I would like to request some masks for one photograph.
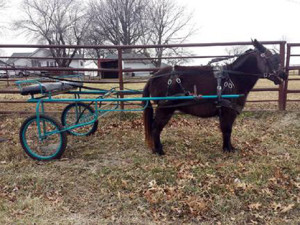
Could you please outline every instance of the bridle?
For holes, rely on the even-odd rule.
[[[280,69],[280,66],[277,66],[280,62],[279,54],[277,53],[273,50],[275,53],[275,54],[270,53],[272,54],[269,56],[267,55],[267,51],[271,51],[266,49],[265,52],[261,52],[260,50],[256,49],[252,50],[249,50],[243,54],[257,54],[263,61],[266,66],[266,68],[264,72],[260,73],[246,73],[241,71],[233,70],[226,70],[226,72],[235,73],[233,74],[250,75],[256,76],[259,78],[269,78],[273,76],[278,76],[275,74],[278,74]]]
[[[274,51],[276,53],[274,54],[271,53],[271,56],[267,56],[267,52],[265,52],[270,50],[266,50],[264,53],[260,53],[259,56],[260,57],[261,57],[265,64],[268,68],[268,71],[272,71],[270,72],[264,72],[263,74],[263,78],[269,78],[273,76],[278,76],[277,73],[278,75],[281,66],[280,65],[280,58],[279,54]],[[279,68],[276,68],[277,67]]]
[[[240,71],[231,67],[230,65],[220,66],[218,66],[214,67],[214,73],[218,72],[222,72],[222,73],[227,75],[230,74],[254,76],[258,78],[265,78],[271,80],[276,83],[280,80],[286,78],[286,77],[285,73],[281,72],[281,66],[279,65],[280,61],[280,55],[273,50],[274,54],[272,54],[271,50],[269,50],[265,49],[264,52],[261,51],[257,49],[251,49],[240,55],[238,55],[239,57],[244,56],[250,54],[256,54],[263,62],[266,67],[264,72],[258,73],[251,73]],[[221,67],[221,71],[220,70]]]

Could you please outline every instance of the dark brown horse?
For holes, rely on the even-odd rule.
[[[218,99],[204,100],[198,101],[194,100],[188,101],[157,101],[157,107],[154,115],[151,103],[144,111],[144,121],[146,141],[153,152],[163,156],[164,153],[160,139],[161,132],[176,110],[199,117],[208,117],[219,116],[220,126],[223,136],[223,151],[233,152],[234,148],[231,143],[231,134],[233,124],[237,116],[244,106],[249,93],[256,83],[259,78],[266,78],[273,81],[276,84],[280,84],[286,77],[280,66],[280,56],[267,49],[255,39],[253,42],[255,49],[247,51],[241,55],[231,64],[225,66],[217,70],[213,66],[185,67],[183,66],[167,67],[157,72],[148,82],[144,88],[143,97],[159,97],[179,95],[195,94],[195,92],[199,95],[217,95]],[[242,94],[245,96],[235,99],[224,99],[219,95],[222,94]]]

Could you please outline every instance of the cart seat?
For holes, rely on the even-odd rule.
[[[81,87],[84,85],[80,82],[76,82],[62,81],[61,82],[47,83],[35,84],[28,86],[22,87],[20,91],[21,93],[21,95],[29,95],[40,94],[49,93],[60,92],[64,92]]]

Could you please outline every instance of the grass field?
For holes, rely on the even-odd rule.
[[[17,116],[1,117],[1,136],[9,140],[0,144],[0,224],[197,224],[201,223],[206,224],[299,224],[300,202],[299,150],[300,146],[300,113],[258,112],[246,112],[241,115],[236,122],[233,134],[233,143],[239,150],[235,153],[225,154],[221,152],[221,136],[218,130],[218,121],[214,118],[206,120],[188,116],[176,115],[163,132],[162,138],[167,156],[161,157],[154,155],[145,147],[143,137],[143,128],[140,114],[128,113],[120,120],[117,114],[101,120],[97,133],[90,137],[68,137],[68,147],[62,159],[51,162],[36,162],[27,157],[21,148],[18,138],[19,127],[25,118]]]
[[[49,162],[36,162],[26,156],[20,145],[18,137],[19,128],[28,115],[18,115],[0,116],[0,136],[8,140],[0,144],[0,224],[140,224],[299,224],[300,206],[300,118],[299,105],[290,104],[291,111],[286,112],[270,111],[247,111],[241,114],[235,123],[232,140],[238,152],[226,154],[221,151],[221,135],[216,118],[204,119],[183,115],[175,115],[162,134],[162,141],[165,147],[166,155],[161,157],[152,154],[144,143],[142,117],[141,113],[127,113],[123,115],[113,114],[99,121],[99,127],[95,135],[88,137],[76,137],[68,136],[68,146],[61,160]],[[246,109],[276,109],[276,104],[249,104]],[[10,109],[34,111],[29,104],[9,105]],[[274,96],[268,93],[253,93],[252,98],[267,98]],[[258,86],[269,85],[263,80]],[[56,106],[50,106],[49,110],[57,110]],[[4,98],[10,98],[10,96],[0,96]],[[2,104],[0,107],[8,107]]]

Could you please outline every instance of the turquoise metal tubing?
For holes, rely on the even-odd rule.
[[[37,104],[36,105],[36,114],[37,118],[36,120],[39,137],[40,142],[46,135],[45,124],[44,120],[43,122],[43,134],[42,132],[40,122],[40,115],[42,112],[43,115],[44,111],[44,104],[42,100],[38,100]],[[41,107],[41,111],[40,110]]]
[[[78,99],[43,99],[43,102],[94,102],[116,102],[137,101],[149,101],[170,100],[191,100],[212,99],[216,99],[219,97],[216,95],[200,95],[198,96],[178,96],[158,97],[148,97],[128,98],[104,98],[94,99],[90,98]],[[237,94],[233,94],[229,95],[223,95],[220,97],[225,98],[238,98],[243,96],[245,95]],[[30,99],[27,101],[32,102],[37,102],[41,100],[34,99]]]
[[[78,123],[78,124],[66,127],[60,131],[56,132],[57,133],[63,132],[69,130],[76,128],[81,127],[92,124],[97,120],[98,116],[98,112],[96,111],[94,115],[94,116],[93,120],[89,121],[90,122]],[[55,134],[53,131],[51,134]]]
[[[219,97],[216,95],[202,95],[198,96],[179,96],[157,97],[151,97],[129,98],[110,98],[88,99],[82,99],[78,98],[72,99],[51,99],[53,98],[45,99],[29,99],[28,102],[33,102],[37,103],[36,107],[37,123],[40,141],[46,136],[58,133],[68,130],[80,127],[94,123],[98,118],[103,116],[109,112],[126,111],[141,111],[145,109],[148,105],[149,101],[164,100],[185,100],[212,99],[216,99]],[[94,118],[90,121],[71,126],[67,127],[60,131],[54,131],[47,133],[42,134],[40,123],[40,113],[44,113],[44,103],[53,102],[51,103],[58,102],[95,102],[95,111]],[[145,101],[146,103],[143,108],[135,109],[127,109],[129,110],[122,109],[118,109],[119,102],[124,102],[127,101]],[[114,108],[108,109],[99,109],[97,102],[117,102]],[[240,94],[234,94],[230,95],[222,95],[222,98],[238,98],[244,96]],[[40,110],[41,107],[41,112]]]

